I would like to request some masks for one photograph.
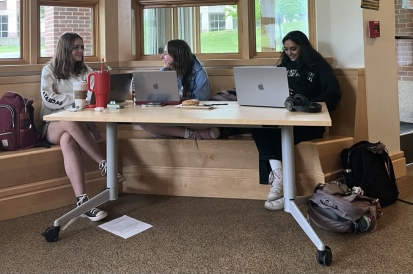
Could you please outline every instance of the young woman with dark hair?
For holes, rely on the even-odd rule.
[[[177,71],[177,77],[178,87],[182,92],[182,100],[191,99],[204,100],[208,100],[210,96],[210,83],[207,73],[203,67],[203,65],[192,52],[189,46],[184,40],[176,39],[167,42],[161,57],[165,66],[159,70],[164,71]],[[220,133],[218,128],[209,128],[170,126],[142,125],[141,126],[151,137],[164,137],[168,136],[185,138],[190,139],[215,139],[219,137]]]
[[[277,66],[286,67],[290,92],[290,96],[300,94],[308,98],[310,102],[325,102],[330,112],[336,109],[341,99],[341,93],[339,84],[333,72],[332,68],[324,58],[312,46],[306,35],[300,31],[291,31],[283,39],[283,49]],[[271,188],[264,206],[269,210],[280,210],[284,208],[282,168],[282,157],[281,130],[278,128],[258,128],[253,130],[253,135],[259,154],[260,184],[270,184]],[[325,131],[325,127],[313,127],[297,126],[293,128],[294,136],[294,144],[323,137]]]

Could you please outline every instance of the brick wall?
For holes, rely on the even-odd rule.
[[[45,6],[45,16],[44,20],[45,24],[45,57],[52,57],[58,40],[61,35],[66,32],[74,32],[79,34],[83,39],[85,46],[85,55],[92,55],[93,32],[92,17],[92,9],[86,8],[50,6]]]
[[[413,123],[413,50],[413,39],[396,39],[396,46],[398,69],[398,80],[399,114],[401,122]],[[402,9],[402,0],[395,0],[395,16],[396,36],[413,36],[413,9]],[[411,0],[411,4],[413,7],[413,1]]]
[[[398,75],[399,81],[413,81],[413,39],[405,40],[407,39],[397,39],[396,42],[396,48],[398,60]],[[402,0],[395,0],[395,14],[396,36],[409,36],[413,37],[413,9],[402,9]]]

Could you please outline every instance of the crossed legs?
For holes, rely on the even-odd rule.
[[[69,178],[76,196],[77,197],[85,193],[85,183],[83,163],[81,155],[81,149],[87,153],[93,160],[99,164],[104,158],[93,136],[86,126],[82,122],[62,121],[52,122],[48,125],[46,137],[51,144],[60,144],[64,159],[65,170]]]
[[[81,150],[85,151],[94,161],[100,164],[104,161],[102,154],[93,135],[86,126],[82,122],[64,121],[50,122],[47,129],[46,137],[49,142],[53,144],[60,144],[64,160],[65,171],[72,185],[77,201],[76,205],[79,206],[89,200],[85,188],[85,181],[83,163],[81,154]],[[80,216],[87,217],[92,221],[98,221],[104,219],[108,214],[104,211],[97,208],[92,208]]]

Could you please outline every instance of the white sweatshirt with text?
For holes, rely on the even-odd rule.
[[[71,108],[74,102],[73,87],[74,82],[82,81],[86,81],[87,75],[94,71],[89,67],[87,67],[87,72],[75,76],[73,75],[68,79],[57,79],[56,75],[53,72],[52,66],[49,64],[42,69],[41,80],[41,91],[42,107],[40,113],[41,119],[45,115],[65,110]],[[86,105],[91,101],[92,93],[88,90],[86,101]],[[91,79],[91,88],[93,88],[94,80],[94,76]]]

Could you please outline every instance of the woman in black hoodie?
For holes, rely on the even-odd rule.
[[[286,67],[290,93],[290,97],[299,94],[304,95],[311,102],[325,102],[330,112],[336,109],[341,99],[341,94],[340,87],[331,67],[323,57],[313,48],[306,35],[300,31],[291,31],[283,39],[283,48],[278,65],[280,67]],[[271,186],[265,206],[269,210],[280,210],[284,208],[282,169],[282,157],[281,132],[280,128],[258,128],[253,130],[253,135],[259,154],[260,184],[270,184]],[[325,131],[325,127],[314,127],[296,126],[293,128],[294,134],[294,144],[318,138],[322,138]]]

